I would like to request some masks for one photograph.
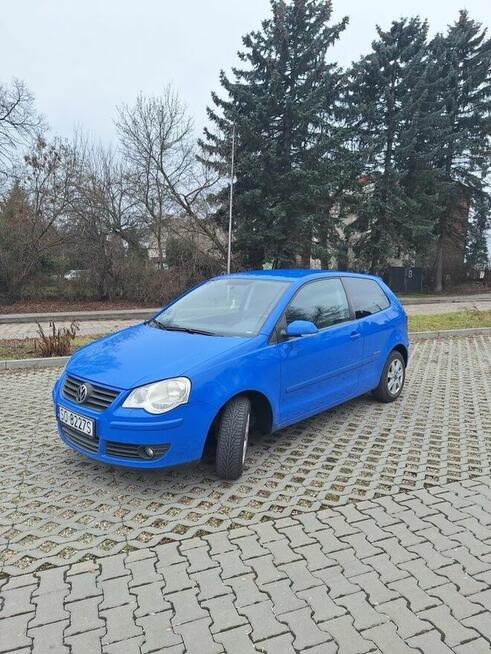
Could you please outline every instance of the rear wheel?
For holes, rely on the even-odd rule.
[[[396,400],[399,396],[403,387],[405,379],[405,362],[400,352],[394,349],[389,355],[385,364],[378,387],[374,391],[375,397],[379,400],[387,403]]]
[[[248,444],[251,415],[251,404],[249,398],[245,396],[240,396],[233,399],[224,407],[221,417],[218,431],[216,455],[216,471],[218,476],[223,479],[232,480],[238,479],[242,475]]]

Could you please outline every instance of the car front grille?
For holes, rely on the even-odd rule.
[[[107,440],[105,450],[106,455],[129,460],[148,461],[158,460],[160,458],[166,453],[169,448],[169,444],[153,445],[148,446],[153,450],[153,456],[151,457],[145,454],[144,449],[145,446],[140,444],[133,444],[110,441]]]
[[[80,380],[67,375],[63,385],[62,394],[65,399],[98,412],[102,412],[109,407],[119,394],[119,392],[111,389]],[[77,402],[77,393],[80,386],[86,385],[88,392],[86,399],[82,402]]]
[[[59,425],[65,438],[70,444],[74,445],[80,449],[93,454],[97,453],[99,448],[99,440],[97,437],[88,435],[80,432],[78,430],[74,429],[67,425],[61,424]]]

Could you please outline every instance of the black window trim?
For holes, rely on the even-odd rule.
[[[387,295],[382,287],[376,279],[360,277],[355,275],[341,275],[341,281],[350,306],[350,310],[353,316],[355,321],[362,320],[371,316],[387,310],[391,308],[392,304],[391,300]],[[349,290],[347,284],[343,283],[345,279],[358,279],[364,281],[371,281],[375,283],[386,298],[388,306],[383,309],[379,309],[376,311],[366,316],[357,317],[353,306]]]
[[[351,302],[345,287],[342,281],[344,276],[340,275],[332,276],[331,275],[309,280],[300,286],[289,300],[287,305],[273,328],[267,343],[271,345],[283,342],[281,335],[281,331],[286,327],[286,312],[291,303],[300,291],[310,284],[328,280],[337,279],[341,281],[341,285],[345,294],[349,311],[349,319],[335,324],[324,327],[318,330],[318,333],[322,333],[326,331],[358,320],[355,316]]]

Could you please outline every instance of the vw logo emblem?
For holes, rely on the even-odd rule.
[[[86,385],[85,384],[81,384],[78,388],[76,394],[76,401],[81,404],[87,399],[88,393],[88,389]]]

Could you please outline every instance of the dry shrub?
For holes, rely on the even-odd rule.
[[[139,303],[150,304],[154,306],[162,306],[194,285],[210,276],[190,270],[183,271],[175,270],[156,270],[151,264],[126,271],[121,280],[121,293],[117,296]]]
[[[57,328],[54,321],[50,321],[49,325],[51,332],[46,334],[39,322],[36,322],[38,329],[39,338],[35,338],[35,349],[39,352],[41,357],[66,356],[70,354],[71,350],[71,346],[80,328],[78,322],[72,321],[70,327],[66,328],[65,327]]]

